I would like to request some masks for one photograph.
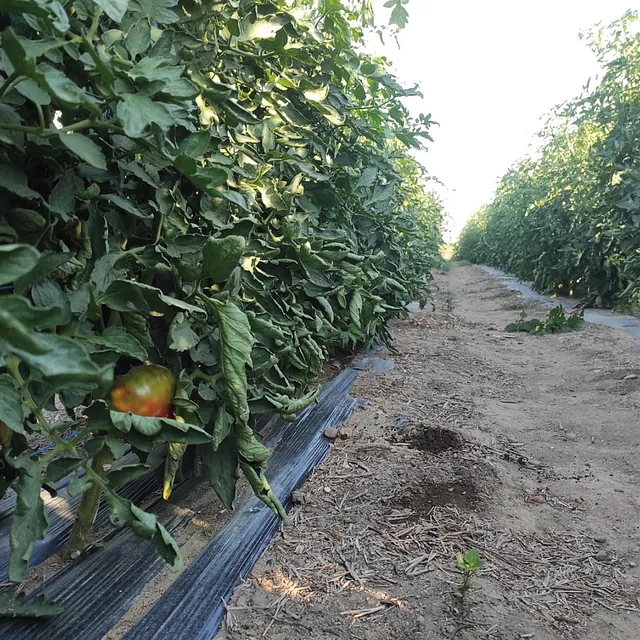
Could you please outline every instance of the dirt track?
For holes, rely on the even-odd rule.
[[[289,640],[529,639],[640,640],[640,586],[638,477],[640,380],[640,346],[628,334],[589,324],[580,332],[539,337],[503,333],[503,326],[516,319],[524,305],[530,313],[537,309],[478,268],[461,266],[438,276],[437,308],[394,324],[396,354],[380,353],[395,362],[394,370],[387,374],[361,373],[353,393],[368,402],[358,409],[328,459],[298,493],[291,523],[269,548],[251,576],[234,594],[221,638]],[[485,564],[474,580],[476,588],[459,597],[455,554],[477,547]]]

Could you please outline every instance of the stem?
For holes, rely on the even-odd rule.
[[[45,128],[34,127],[19,125],[8,123],[0,123],[0,130],[14,131],[33,134],[43,137],[49,137],[62,133],[66,133],[88,128],[111,128],[121,130],[121,128],[115,125],[116,121],[112,119],[103,122],[86,119],[79,122],[60,129],[52,130]]]
[[[91,26],[87,35],[87,38],[91,41],[94,39],[99,25],[99,21],[103,11],[101,8],[97,8],[93,17]]]
[[[46,127],[42,108],[39,104],[35,104],[36,108],[40,127],[41,129],[45,129]]]
[[[83,465],[87,471],[87,475],[92,478],[91,486],[84,494],[76,515],[76,519],[63,555],[64,560],[73,559],[85,549],[87,538],[96,516],[102,491],[102,485],[99,480],[104,479],[113,460],[111,450],[105,444],[94,458],[90,469],[87,464]]]
[[[15,71],[10,74],[0,88],[0,98],[4,97],[8,93],[9,93],[22,77]]]
[[[6,366],[9,371],[18,385],[24,399],[25,403],[34,415],[39,425],[47,434],[51,436],[53,440],[56,444],[61,445],[66,449],[67,445],[56,433],[49,425],[42,414],[42,411],[31,395],[27,382],[23,378],[19,371],[20,361],[17,357],[8,357],[6,360]]]

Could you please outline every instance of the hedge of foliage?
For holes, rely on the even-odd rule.
[[[200,445],[193,467],[200,462],[223,503],[231,507],[240,469],[264,502],[285,517],[263,474],[269,453],[253,431],[260,416],[275,411],[290,419],[316,399],[313,383],[330,353],[388,339],[387,324],[411,300],[427,298],[431,267],[437,262],[443,207],[425,188],[425,176],[408,152],[429,139],[430,117],[410,118],[400,99],[419,94],[398,84],[383,62],[363,53],[363,34],[372,22],[368,4],[344,0],[3,0],[0,64],[0,286],[0,495],[10,486],[19,497],[12,524],[10,581],[23,579],[34,543],[48,528],[40,491],[71,472],[70,492],[85,493],[81,511],[102,492],[115,525],[130,524],[139,535],[153,539],[160,553],[177,569],[181,562],[178,548],[159,522],[116,493],[117,487],[145,473],[148,455],[169,444],[164,493],[168,495],[186,445]],[[104,399],[114,377],[146,361],[165,365],[179,377],[172,418],[148,418],[110,411]],[[55,396],[69,409],[70,422],[49,425],[42,411],[53,410]],[[42,457],[32,456],[31,433],[49,436],[56,446]],[[140,463],[117,466],[128,444],[138,455]],[[404,0],[389,2],[396,23],[405,21]],[[86,405],[88,420],[76,426],[74,409]],[[82,431],[68,441],[61,436],[74,426]]]
[[[592,31],[588,40],[602,67],[602,77],[580,96],[558,110],[551,124],[541,133],[544,143],[538,157],[526,159],[516,165],[501,180],[494,201],[473,217],[462,232],[457,251],[459,259],[494,265],[534,283],[538,290],[582,295],[589,305],[639,307],[640,301],[640,39],[638,13],[629,13],[609,27]]]

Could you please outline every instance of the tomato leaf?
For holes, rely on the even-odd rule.
[[[230,437],[220,443],[216,450],[209,446],[205,455],[205,463],[208,472],[210,484],[222,502],[227,508],[232,509],[235,498],[236,492],[238,457],[237,451],[233,441]]]
[[[231,235],[223,238],[209,238],[206,243],[203,250],[202,278],[207,279],[211,278],[214,282],[219,283],[226,281],[230,276],[233,270],[238,264],[244,252],[246,244],[244,237]]]
[[[0,592],[0,618],[40,618],[53,617],[59,615],[64,612],[64,607],[46,601],[45,596],[41,594],[32,599],[25,601],[25,595],[20,595],[14,596],[9,590]]]
[[[8,374],[0,374],[0,422],[4,422],[8,428],[17,433],[25,434],[23,422],[25,417],[23,412],[22,401],[22,396],[15,384],[12,377]]]
[[[69,149],[80,158],[89,164],[99,169],[106,170],[106,160],[99,146],[88,137],[78,133],[72,132],[59,132],[59,140]]]
[[[230,301],[225,302],[212,298],[211,302],[216,311],[220,331],[221,363],[224,380],[230,405],[237,420],[245,424],[249,417],[249,409],[247,401],[247,386],[246,367],[251,365],[251,353],[253,342],[251,330],[246,314],[237,305]]]
[[[40,253],[33,246],[22,244],[10,244],[8,245],[0,246],[0,285],[4,285],[13,282],[20,277],[30,272],[37,265]],[[0,166],[0,176],[2,169]]]
[[[29,452],[25,452],[16,458],[12,459],[10,463],[13,468],[20,472],[19,480],[13,487],[16,494],[16,506],[12,517],[10,538],[11,552],[8,571],[8,577],[11,582],[19,582],[25,577],[35,541],[44,537],[49,525],[42,500],[40,495],[43,479],[42,473],[43,465],[41,461],[31,459]]]

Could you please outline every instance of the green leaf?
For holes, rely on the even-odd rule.
[[[58,253],[45,253],[41,254],[36,266],[15,281],[15,291],[19,294],[25,294],[32,286],[43,278],[52,274],[61,267],[71,260],[73,256],[72,252],[63,251]]]
[[[146,360],[148,355],[146,350],[134,336],[129,333],[122,327],[110,327],[98,336],[89,336],[85,338],[87,343],[115,351],[120,354],[142,361]]]
[[[86,93],[61,70],[46,64],[39,64],[39,71],[46,87],[60,104],[74,108],[80,105],[91,106],[95,105],[96,99]],[[80,153],[70,146],[73,142],[66,145],[74,152],[79,154]],[[66,134],[60,134],[60,139]],[[69,134],[72,135],[81,135],[79,134]],[[75,143],[80,146],[81,143]]]
[[[42,308],[49,310],[55,308],[60,309],[60,317],[57,323],[59,325],[68,323],[71,319],[71,310],[68,298],[65,295],[58,284],[50,278],[44,278],[33,286],[31,290],[31,296],[36,306]]]
[[[12,125],[21,125],[22,119],[14,107],[6,104],[0,104],[0,123]],[[24,135],[22,132],[5,130],[0,129],[0,141],[13,146],[17,147],[20,151],[24,151]]]
[[[68,173],[63,175],[52,190],[49,196],[49,206],[52,212],[63,215],[63,216],[72,213],[75,207],[76,183],[72,174]]]
[[[105,492],[105,499],[110,515],[111,522],[116,526],[121,526],[128,524],[140,537],[151,539],[161,557],[170,565],[174,571],[180,571],[183,566],[182,558],[178,546],[167,531],[156,519],[154,515],[147,513],[128,500],[123,499],[112,490],[108,488]]]
[[[267,19],[260,19],[252,22],[252,17],[250,14],[239,23],[239,32],[238,41],[242,42],[246,42],[254,40],[274,38],[279,30],[287,23],[286,18],[282,15]]]
[[[253,463],[263,463],[269,458],[269,450],[260,443],[258,441],[251,427],[245,423],[240,423],[236,422],[235,427],[235,440],[238,451],[242,458],[247,461]]]
[[[18,278],[28,273],[35,267],[39,260],[40,256],[39,252],[33,246],[23,244],[0,245],[0,285],[5,285],[13,282]],[[0,176],[2,175],[0,166]]]
[[[145,214],[137,208],[131,200],[114,194],[105,194],[107,195],[100,196],[100,198],[110,202],[119,208],[132,215],[138,218],[145,219],[149,219],[153,217],[151,214]]]
[[[211,278],[217,283],[225,282],[230,276],[233,270],[238,264],[244,252],[246,246],[244,237],[231,235],[223,238],[209,238],[204,246],[203,253],[202,278],[207,279]]]
[[[169,296],[164,295],[160,289],[139,282],[124,280],[116,280],[110,284],[107,290],[99,299],[99,303],[117,311],[161,315],[168,311],[168,307],[175,307],[192,313],[204,315],[207,313],[203,309]]]
[[[63,457],[51,461],[48,465],[46,471],[46,477],[45,482],[51,484],[56,483],[79,468],[84,460],[82,458],[68,457]]]
[[[178,21],[179,19],[175,12],[170,9],[178,4],[178,0],[133,0],[131,4],[134,9],[151,20],[153,20],[161,24],[171,24]]]
[[[84,349],[73,339],[53,334],[39,333],[31,330],[2,308],[0,312],[0,341],[4,341],[5,350],[18,356],[30,365],[41,371],[53,385],[62,385],[73,382],[95,382],[101,384],[106,384],[112,375],[108,369],[101,369],[92,361]]]
[[[107,480],[110,486],[114,488],[120,487],[141,477],[149,471],[150,467],[144,464],[133,464],[129,465],[124,465],[110,471],[107,477]]]
[[[186,351],[196,346],[201,339],[192,329],[187,316],[184,313],[178,312],[169,327],[169,335],[170,341],[169,348],[179,352]]]
[[[0,164],[0,188],[3,188],[25,199],[37,199],[41,198],[39,193],[29,188],[26,174],[22,170],[15,166],[6,164]]]
[[[180,464],[180,462],[187,448],[185,444],[175,443],[170,443],[168,448],[167,455],[165,459],[165,465],[163,483],[163,499],[168,500],[172,492],[175,480]]]
[[[251,365],[251,355],[253,340],[249,323],[246,314],[237,306],[229,300],[225,302],[215,299],[210,300],[216,311],[220,333],[221,365],[228,397],[236,419],[244,423],[249,419],[249,409],[247,399],[247,386],[246,367]]]
[[[222,502],[227,508],[232,509],[236,494],[236,490],[238,459],[236,448],[232,439],[226,438],[214,451],[213,447],[209,447],[204,456],[209,478],[209,482]]]
[[[361,322],[361,318],[363,301],[361,291],[357,288],[353,293],[350,300],[349,305],[349,311],[351,319],[358,328],[362,328]]]
[[[27,602],[24,595],[18,595],[14,596],[9,590],[0,591],[0,618],[38,618],[53,617],[59,615],[64,612],[64,607],[56,604],[47,602],[43,593],[37,596]]]
[[[32,56],[28,56],[23,45],[23,41],[19,40],[11,28],[6,28],[2,33],[2,47],[15,71],[16,72],[26,77],[36,77],[36,67]],[[35,3],[29,2],[28,4],[35,9]],[[42,10],[39,6],[36,10]],[[43,17],[47,17],[45,11]]]
[[[324,85],[319,87],[305,90],[303,94],[307,100],[314,102],[323,102],[327,97],[329,93],[329,85]]]
[[[251,211],[244,197],[241,193],[227,189],[223,190],[218,190],[218,194],[231,203],[236,205],[245,211]]]
[[[147,132],[148,127],[155,122],[160,128],[164,130],[168,129],[174,125],[176,121],[168,108],[164,103],[152,101],[150,98],[140,93],[136,94],[125,94],[122,101],[118,103],[116,112],[118,117],[122,121],[126,135],[133,138],[143,137]]]
[[[67,314],[65,310],[60,307],[53,307],[45,308],[32,305],[27,299],[19,296],[10,295],[2,297],[2,310],[9,314],[13,320],[22,324],[27,329],[35,329],[54,328],[64,323]],[[0,335],[0,340],[4,337]]]
[[[36,81],[30,78],[27,78],[16,85],[16,90],[22,95],[36,104],[42,106],[50,104],[51,100],[49,94],[40,87]]]
[[[96,401],[85,411],[94,429],[108,429],[112,425],[122,433],[127,434],[126,438],[130,440],[136,432],[146,437],[150,443],[161,442],[173,442],[189,444],[209,444],[213,437],[197,425],[166,418],[156,418],[140,416],[134,414],[114,411],[109,411],[104,402]]]
[[[192,133],[184,140],[179,144],[179,154],[187,156],[194,159],[200,158],[209,148],[212,142],[210,132],[206,130]]]
[[[144,19],[140,19],[130,28],[126,38],[126,46],[130,54],[134,57],[146,51],[149,47],[151,43],[151,29],[148,20]]]
[[[264,474],[264,470],[260,466],[240,461],[240,466],[244,474],[257,497],[269,507],[286,524],[288,520],[287,515],[279,500],[272,490]]]
[[[8,577],[11,582],[21,582],[27,573],[28,565],[36,540],[43,539],[49,525],[41,495],[43,465],[41,461],[31,459],[30,452],[26,451],[18,457],[11,460],[11,466],[19,472],[19,481],[13,485],[16,496],[16,506],[12,516],[10,539],[11,554],[9,560]]]
[[[129,3],[128,0],[92,0],[96,5],[102,8],[109,18],[119,23],[123,19]]]
[[[397,26],[400,31],[405,28],[408,22],[408,13],[403,4],[403,0],[391,0],[384,5],[387,7],[394,6],[390,18],[389,24]]]
[[[219,409],[215,420],[213,434],[213,451],[217,450],[221,442],[225,440],[231,431],[233,423],[233,417],[228,413],[224,407]],[[210,399],[215,401],[215,396]]]
[[[23,423],[25,418],[22,406],[22,395],[18,388],[16,387],[12,377],[8,374],[0,374],[0,422],[4,422],[8,428],[17,433],[25,434]]]
[[[88,137],[78,133],[72,132],[59,132],[59,140],[70,150],[87,163],[99,169],[106,170],[106,161],[103,153],[96,143]]]

